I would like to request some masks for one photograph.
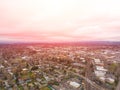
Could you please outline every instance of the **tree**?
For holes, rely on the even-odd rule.
[[[117,64],[116,63],[112,63],[109,67],[110,68],[108,68],[110,72],[114,74],[117,68]]]

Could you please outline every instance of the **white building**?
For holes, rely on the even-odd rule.
[[[106,82],[110,83],[111,84],[112,84],[116,81],[112,78],[108,77],[107,79],[106,77]]]
[[[102,66],[96,66],[96,70],[101,71],[107,72],[106,71],[108,70],[106,69]]]
[[[80,86],[80,84],[76,82],[70,81],[70,83],[69,84],[74,87],[77,88],[81,87]]]
[[[106,78],[104,77],[99,77],[99,80],[103,82],[105,82]]]
[[[106,72],[102,71],[95,70],[95,75],[98,77],[105,77]]]
[[[100,59],[94,59],[95,64],[99,64],[101,62]]]

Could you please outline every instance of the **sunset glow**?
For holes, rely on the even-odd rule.
[[[27,42],[31,41],[38,42],[54,42],[75,41],[120,41],[120,1],[118,0],[0,0],[0,41],[23,41]]]

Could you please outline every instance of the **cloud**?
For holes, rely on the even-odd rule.
[[[119,0],[97,0],[99,1],[93,0],[86,0],[84,1],[78,0],[34,0],[36,1],[30,0],[1,0],[0,3],[0,13],[1,11],[0,18],[0,40],[5,40],[7,37],[7,40],[18,40],[41,41],[71,41],[92,40],[115,40],[120,41],[120,11]]]

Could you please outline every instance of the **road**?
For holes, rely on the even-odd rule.
[[[90,66],[91,64],[91,62],[88,58],[87,60],[86,70],[85,73],[85,77],[90,79],[91,81],[91,73],[92,71]],[[91,88],[90,82],[89,84],[86,80],[85,85],[86,90],[94,90],[92,86]]]
[[[119,77],[119,82],[116,88],[116,90],[120,90],[120,79]]]
[[[71,73],[82,78],[83,79],[88,83],[90,84],[90,87],[91,85],[94,89],[92,90],[109,90],[98,85],[94,82],[92,81],[88,78],[84,77],[84,76],[77,73],[71,72],[69,73]],[[89,90],[91,89],[87,89],[85,90]]]
[[[82,75],[80,75],[76,73],[70,72],[73,74],[80,77],[86,81],[88,82],[86,83],[88,83],[92,86],[94,87],[92,88],[96,88],[93,90],[109,90],[98,85],[94,82],[87,78]],[[89,89],[88,88],[88,90],[89,90]]]

